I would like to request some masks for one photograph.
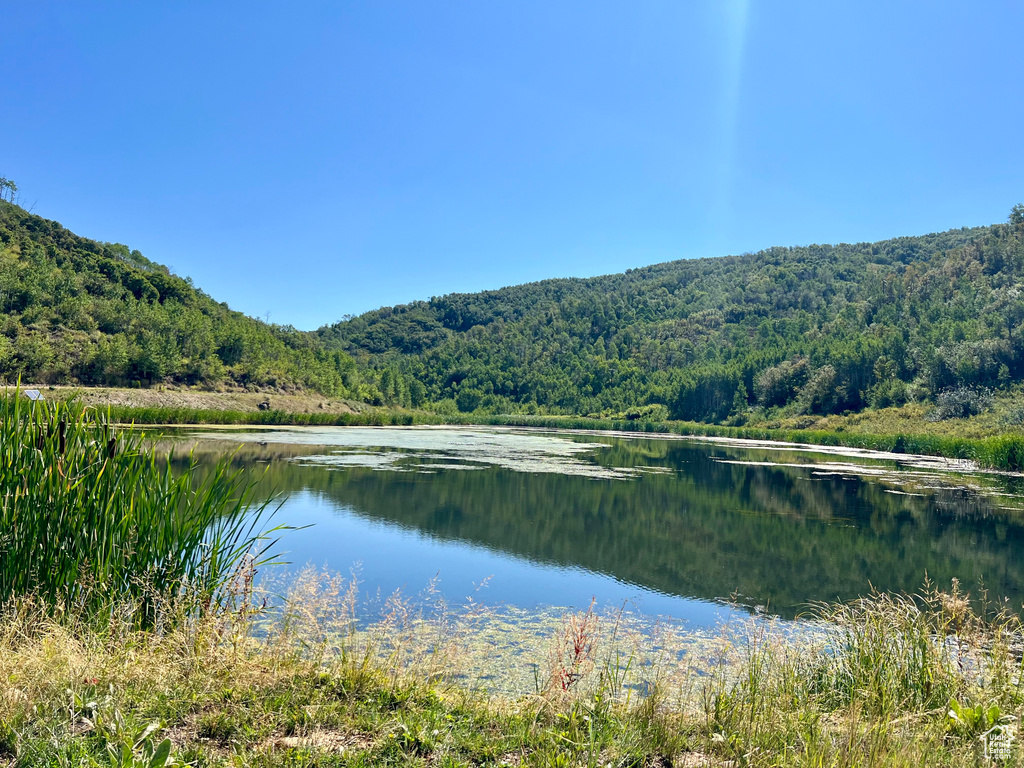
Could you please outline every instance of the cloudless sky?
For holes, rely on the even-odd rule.
[[[333,3],[41,2],[6,2],[0,14],[0,173],[20,185],[23,204],[87,237],[129,244],[239,310],[308,329],[380,306],[555,277],[603,274],[672,259],[740,253],[774,245],[865,241],[1005,220],[1013,204],[1024,201],[1024,3],[707,0],[703,2],[337,2]]]

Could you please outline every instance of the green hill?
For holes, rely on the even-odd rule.
[[[0,200],[0,382],[21,380],[37,383],[76,383],[84,385],[149,386],[159,383],[291,389],[308,388],[339,397],[373,395],[360,381],[351,358],[339,349],[327,350],[316,336],[285,326],[270,325],[231,310],[167,269],[124,245],[92,241],[8,202]]]
[[[945,398],[952,413],[976,411],[989,389],[1010,387],[1024,376],[1024,206],[1014,207],[1009,223],[871,243],[776,248],[740,256],[670,262],[591,279],[556,279],[473,294],[454,294],[374,311],[309,333],[243,316],[127,246],[90,240],[0,200],[0,381],[146,387],[160,383],[315,391],[387,405],[426,406],[445,412],[617,414],[738,423],[766,415],[825,414]]]
[[[373,372],[385,402],[407,405],[435,402],[462,411],[578,413],[659,412],[681,419],[742,422],[750,411],[832,413],[934,398],[953,389],[950,408],[968,411],[986,395],[978,389],[1002,387],[1024,379],[1024,206],[1017,205],[1006,224],[868,243],[776,248],[742,256],[670,262],[591,279],[557,279],[474,294],[453,294],[371,312],[317,331],[326,348],[344,351]]]

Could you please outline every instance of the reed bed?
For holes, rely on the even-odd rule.
[[[201,606],[209,603],[246,558],[264,559],[274,531],[260,531],[269,514],[268,502],[255,503],[253,484],[225,460],[201,477],[194,462],[172,468],[172,459],[145,447],[144,436],[138,431],[114,427],[106,413],[71,402],[31,402],[17,394],[0,400],[0,602],[30,594],[49,607],[65,611],[95,612],[124,599],[141,599],[139,619],[151,623],[164,595],[188,592]]]

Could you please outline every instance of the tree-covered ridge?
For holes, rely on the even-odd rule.
[[[955,385],[1001,386],[1024,377],[1024,207],[1016,206],[1009,223],[871,243],[776,248],[741,256],[671,262],[598,278],[552,280],[475,294],[455,294],[368,313],[319,330],[325,342],[379,371],[384,399],[402,403],[452,400],[460,410],[575,412],[624,411],[651,404],[665,404],[673,417],[703,420],[740,419],[751,406],[825,413],[927,398]]]
[[[147,386],[160,382],[213,385],[224,384],[263,387],[309,387],[334,396],[361,394],[352,359],[341,350],[326,350],[316,337],[287,326],[269,325],[228,309],[182,278],[123,245],[97,242],[74,234],[57,223],[38,217],[9,202],[0,201],[0,381],[24,380],[33,382]]]

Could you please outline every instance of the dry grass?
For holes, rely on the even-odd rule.
[[[247,391],[242,389],[215,391],[179,386],[166,385],[148,389],[104,387],[83,387],[31,385],[23,384],[22,389],[39,388],[48,399],[65,399],[74,396],[85,405],[142,408],[177,408],[195,410],[254,412],[260,410],[260,403],[268,403],[272,409],[288,413],[349,414],[360,412],[368,407],[363,403],[324,396],[314,391],[276,390]],[[14,387],[3,387],[8,392],[12,392]]]
[[[514,765],[565,766],[976,765],[980,734],[998,722],[1014,728],[1021,703],[1019,621],[1004,612],[983,616],[955,588],[945,593],[931,590],[916,598],[878,595],[851,605],[822,608],[822,619],[795,634],[789,626],[757,619],[727,628],[698,642],[676,628],[641,626],[625,613],[570,612],[518,638],[502,616],[476,606],[446,607],[431,593],[414,603],[392,595],[373,621],[359,620],[354,581],[310,570],[285,585],[272,609],[241,585],[230,606],[218,613],[140,631],[129,606],[88,621],[39,609],[28,600],[6,607],[0,619],[0,759],[19,765],[108,765],[127,739],[138,765],[167,737],[175,759],[199,765]],[[532,664],[533,687],[516,693],[483,672],[488,657],[494,669]],[[486,629],[497,624],[502,642]],[[159,727],[138,740],[152,722]]]

